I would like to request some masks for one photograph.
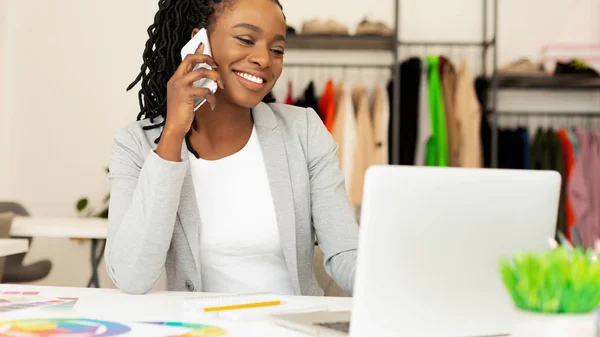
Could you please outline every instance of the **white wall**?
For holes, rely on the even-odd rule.
[[[126,87],[138,72],[147,29],[157,8],[156,1],[140,0],[114,0],[92,1],[70,0],[0,0],[0,42],[3,58],[1,72],[4,85],[0,88],[2,136],[0,175],[0,198],[9,198],[23,202],[35,216],[75,216],[74,203],[81,196],[88,196],[97,203],[110,188],[104,173],[107,164],[113,135],[116,129],[134,120],[138,111],[136,91],[125,93]],[[500,64],[525,56],[537,59],[542,44],[563,42],[600,42],[600,2],[596,0],[529,0],[525,1],[500,1],[498,42]],[[481,38],[481,3],[470,0],[403,0],[401,34],[405,40],[427,39],[472,40]],[[333,0],[282,0],[289,23],[299,28],[303,20],[313,18],[316,7],[321,19],[332,18],[354,28],[365,16],[391,24],[393,20],[393,6],[390,0],[378,0],[376,6],[365,1]],[[88,276],[89,245],[65,240],[38,239],[34,245],[29,258],[51,257],[56,266],[45,283],[83,286]],[[597,96],[586,94],[575,96],[542,93],[533,100],[510,94],[504,97],[506,104],[540,105],[546,102],[589,109],[598,107],[600,100]],[[286,61],[313,60],[354,60],[361,58],[373,63],[390,62],[390,55],[385,53],[306,53],[289,51]],[[286,82],[284,77],[274,92],[282,99]],[[473,55],[478,60],[477,54],[454,52],[457,57]],[[315,70],[304,75],[325,76]],[[295,92],[301,92],[302,84],[295,86]],[[286,76],[301,76],[297,73],[287,72]],[[377,73],[376,77],[385,78],[388,74]],[[103,274],[103,286],[110,285]]]

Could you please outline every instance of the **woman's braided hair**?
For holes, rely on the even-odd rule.
[[[143,63],[139,73],[134,81],[127,87],[127,91],[131,90],[136,84],[141,83],[141,88],[138,93],[140,111],[137,116],[137,120],[150,119],[152,124],[143,129],[152,129],[162,127],[166,120],[166,113],[167,83],[182,61],[180,53],[185,44],[190,40],[192,31],[196,28],[208,28],[214,21],[217,13],[233,4],[235,0],[159,0],[159,9],[155,16],[154,21],[147,30],[148,36],[143,54]],[[163,117],[163,122],[154,125],[154,118]],[[263,101],[272,102],[272,95],[267,95]],[[270,0],[277,3],[282,10],[279,0]],[[158,143],[160,137],[155,141]]]

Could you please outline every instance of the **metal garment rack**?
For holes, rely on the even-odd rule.
[[[391,112],[392,136],[391,152],[392,150],[391,164],[399,164],[400,160],[400,64],[399,54],[406,48],[424,48],[442,47],[447,49],[464,48],[481,48],[481,54],[482,74],[487,75],[488,53],[492,52],[493,69],[496,69],[497,59],[496,43],[497,27],[498,0],[484,0],[482,14],[483,22],[480,41],[405,41],[400,39],[401,0],[394,0],[394,17],[393,36],[365,36],[333,35],[312,35],[292,34],[287,36],[286,49],[291,50],[295,49],[329,51],[339,50],[388,51],[392,53],[392,64],[375,64],[349,63],[342,64],[336,63],[284,63],[284,68],[304,67],[348,69],[361,68],[379,69],[388,68],[392,72],[393,90]],[[488,40],[488,26],[490,6],[488,2],[493,2],[493,36]]]
[[[505,89],[520,90],[560,90],[596,91],[600,92],[600,79],[596,79],[569,77],[550,77],[545,78],[531,77],[498,76],[494,75],[492,79],[493,87],[493,94],[497,95],[497,91]],[[491,141],[492,145],[492,168],[498,168],[498,140],[499,118],[503,117],[528,119],[533,117],[538,118],[559,120],[563,117],[566,121],[573,119],[584,119],[588,121],[600,118],[600,111],[550,111],[546,112],[528,111],[497,111],[497,99],[495,96],[492,101],[491,112],[492,120],[491,125],[492,137]]]
[[[424,48],[439,47],[447,49],[462,48],[471,48],[476,47],[481,48],[481,74],[487,77],[488,68],[488,54],[491,50],[492,64],[492,69],[497,69],[497,49],[498,5],[498,0],[482,0],[482,14],[481,41],[405,41],[398,39],[398,48],[407,47],[419,47]],[[394,144],[399,144],[400,130],[400,120],[394,120],[393,130]],[[488,25],[490,6],[491,1],[492,19],[492,36],[488,39]],[[393,151],[396,158],[395,163],[399,163],[399,148]],[[395,83],[399,83],[399,69],[395,69]],[[401,0],[396,0],[397,8],[396,14],[402,11],[399,8]],[[399,102],[400,98],[393,98],[398,104],[393,111],[399,111]],[[482,106],[482,115],[486,110]],[[397,114],[395,116],[399,119],[401,115]],[[393,90],[396,94],[397,89]],[[398,60],[395,65],[398,66]],[[397,30],[399,31],[399,25]]]
[[[391,27],[394,33],[392,36],[362,35],[316,35],[288,34],[286,45],[286,49],[330,51],[340,50],[351,51],[388,51],[392,53],[392,64],[379,64],[347,63],[306,63],[284,62],[284,68],[310,67],[317,68],[358,69],[388,69],[392,71],[393,87],[393,93],[391,111],[399,111],[399,87],[398,42],[399,14],[399,0],[394,0],[394,26]],[[399,132],[399,120],[394,121],[395,117],[392,118],[394,136]],[[396,157],[392,159],[392,163],[399,162],[399,157],[396,150],[392,150]],[[393,140],[392,148],[397,146],[399,138]]]

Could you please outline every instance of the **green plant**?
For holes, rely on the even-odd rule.
[[[96,209],[91,206],[87,197],[80,198],[76,204],[76,209],[80,216],[89,217],[108,218],[108,205],[110,197],[110,193],[104,197],[100,206],[100,211],[96,211]],[[106,173],[109,174],[109,168],[106,168]]]
[[[500,270],[503,282],[517,307],[526,311],[545,313],[577,314],[588,313],[595,309],[600,303],[600,264],[594,251],[581,248],[570,248],[562,246],[542,254],[528,253],[523,253],[516,256],[511,260],[503,258],[500,263]]]

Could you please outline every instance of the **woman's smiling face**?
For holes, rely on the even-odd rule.
[[[224,99],[235,105],[247,108],[251,108],[255,106],[271,91],[282,72],[286,32],[286,25],[283,13],[278,4],[271,0],[236,0],[232,5],[227,4],[215,13],[216,19],[209,28],[209,37],[212,53],[222,79],[225,89],[217,91],[216,95],[218,100]]]

